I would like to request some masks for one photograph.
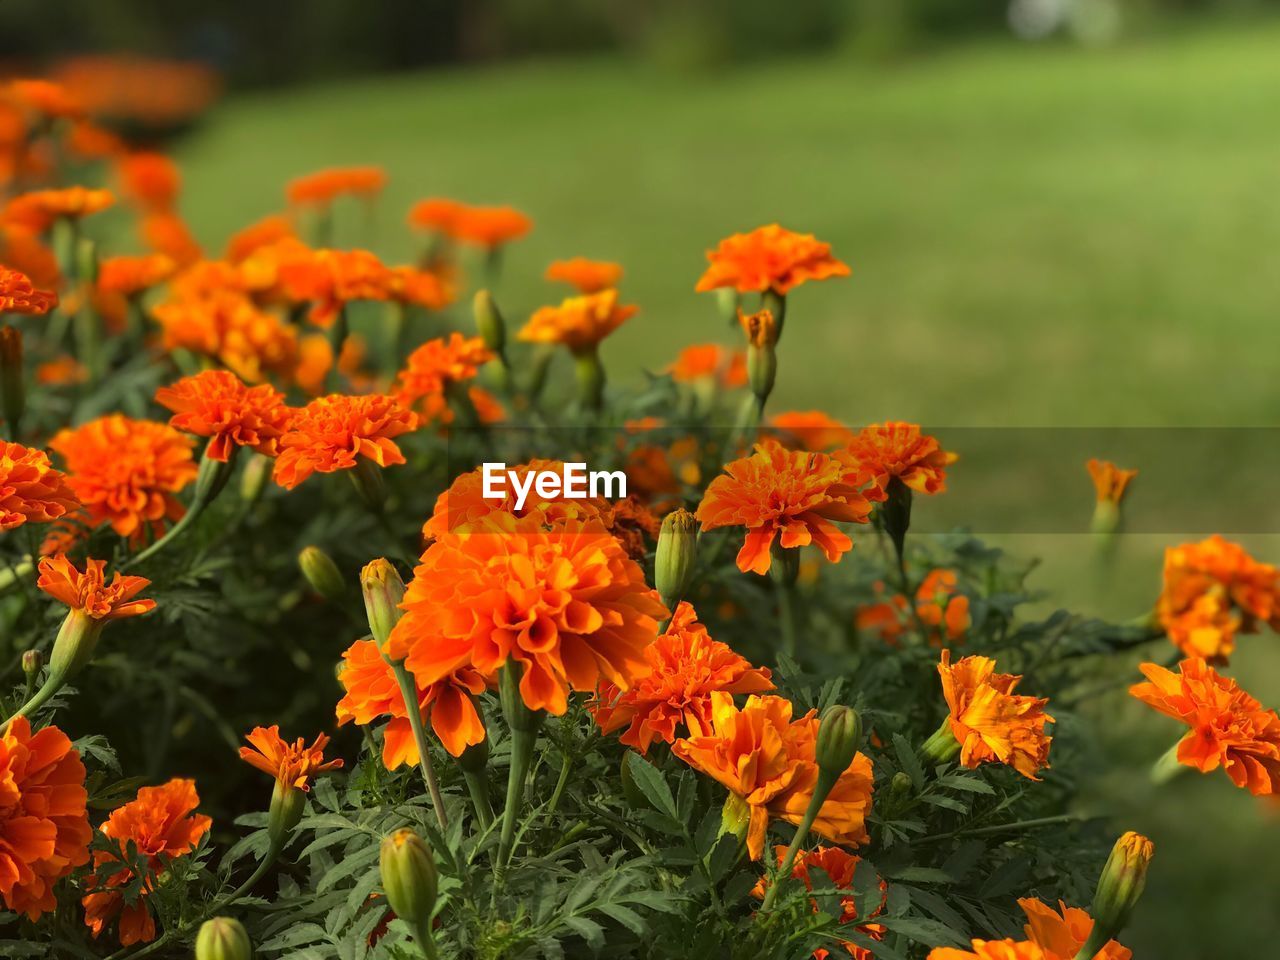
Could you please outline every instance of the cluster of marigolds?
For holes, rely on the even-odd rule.
[[[68,611],[48,655],[26,654],[27,694],[0,736],[0,891],[6,907],[35,921],[55,906],[55,885],[77,883],[92,937],[114,935],[124,947],[163,938],[147,902],[152,885],[210,829],[191,779],[144,787],[99,823],[86,810],[85,766],[67,734],[40,711],[91,657],[107,623],[149,614],[148,581],[78,555],[90,533],[109,527],[127,546],[128,566],[161,552],[218,496],[237,460],[289,491],[318,474],[349,472],[357,494],[378,510],[382,470],[406,462],[399,444],[410,433],[494,423],[537,392],[555,346],[573,355],[580,409],[598,411],[605,399],[599,343],[637,312],[619,298],[620,266],[581,258],[553,263],[546,277],[576,287],[575,296],[535,311],[515,336],[537,346],[530,371],[510,368],[502,315],[484,290],[475,296],[476,334],[452,333],[414,346],[391,382],[366,369],[364,344],[347,329],[350,303],[383,302],[391,337],[402,339],[408,310],[444,308],[459,295],[458,248],[478,247],[488,270],[533,224],[521,212],[429,198],[411,209],[408,222],[429,237],[428,254],[415,266],[388,266],[369,251],[319,248],[298,237],[300,222],[324,238],[336,203],[373,200],[385,184],[378,168],[324,170],[289,185],[289,215],[271,216],[234,235],[220,258],[205,255],[179,216],[180,174],[162,154],[134,151],[95,126],[67,91],[44,81],[13,82],[0,100],[0,296],[4,442],[0,444],[0,531],[43,526],[43,543],[6,575],[5,590],[28,578]],[[919,748],[925,760],[1008,765],[1033,782],[1051,760],[1050,707],[981,654],[952,658],[969,627],[969,604],[951,570],[910,571],[902,556],[914,496],[941,494],[956,456],[911,423],[886,423],[851,432],[818,412],[764,417],[791,292],[800,285],[850,273],[824,242],[771,225],[722,240],[697,285],[739,318],[745,347],[688,346],[668,370],[691,393],[740,389],[739,457],[708,484],[695,512],[669,508],[667,475],[642,453],[631,463],[640,494],[624,502],[529,499],[522,507],[482,498],[479,470],[456,477],[423,525],[423,550],[407,586],[387,560],[373,560],[361,577],[371,633],[344,652],[337,722],[381,726],[385,766],[420,766],[442,827],[447,817],[427,748],[428,727],[466,772],[487,735],[478,697],[495,690],[512,733],[511,789],[496,812],[480,779],[468,777],[479,823],[502,821],[498,868],[511,856],[518,804],[541,720],[584,696],[599,727],[643,755],[657,742],[728,792],[724,824],[761,860],[773,820],[798,828],[756,891],[766,912],[786,878],[850,888],[872,803],[872,768],[856,713],[842,706],[800,716],[774,689],[770,674],[711,637],[684,596],[701,532],[728,527],[743,532],[737,563],[743,575],[769,575],[778,593],[780,646],[795,649],[794,588],[802,548],[835,564],[854,545],[841,525],[877,523],[895,547],[901,576],[858,614],[858,627],[896,644],[908,628],[922,630],[939,649],[941,728]],[[1189,727],[1173,759],[1263,796],[1280,789],[1280,720],[1221,673],[1240,635],[1280,624],[1280,571],[1218,537],[1168,550],[1155,620],[1185,657],[1174,671],[1148,663],[1132,695]],[[1114,941],[1141,891],[1152,844],[1132,833],[1118,841],[1090,911],[1025,898],[1026,938],[935,949],[930,960],[1125,960],[1131,953]],[[154,394],[168,421],[108,413],[40,438],[23,433],[27,379],[65,390],[98,381],[123,359],[111,344],[132,342],[186,373]],[[343,763],[323,757],[328,738],[286,740],[275,727],[251,731],[243,758],[274,778],[270,851],[253,877],[218,905],[198,936],[207,951],[248,949],[234,904],[268,869],[298,821],[311,780]],[[434,870],[423,840],[405,830],[383,845],[383,881],[392,906],[431,956]],[[102,257],[83,223],[122,201],[133,207],[148,254]],[[1131,472],[1093,461],[1100,533],[1114,531]],[[85,158],[109,160],[114,189],[26,188]],[[841,921],[876,939],[884,930],[846,899]],[[142,893],[128,903],[120,891],[146,869]],[[322,554],[303,561],[319,581],[328,574]],[[657,544],[652,586],[640,561]],[[757,312],[742,309],[744,295],[760,295]]]

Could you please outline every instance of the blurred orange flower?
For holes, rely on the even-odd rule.
[[[623,275],[623,268],[619,264],[609,261],[592,260],[584,257],[575,257],[570,259],[554,261],[545,271],[545,280],[563,282],[574,286],[582,294],[589,294],[616,287]]]
[[[368,725],[384,715],[390,718],[384,732],[382,757],[387,769],[394,770],[404,764],[416,765],[420,759],[402,694],[391,666],[383,657],[375,640],[357,640],[343,654],[343,663],[337,677],[346,692],[335,708],[339,725],[354,721],[360,726]],[[485,729],[472,697],[483,693],[487,685],[484,677],[474,668],[464,667],[438,681],[427,685],[417,684],[418,708],[424,717],[429,717],[434,732],[451,755],[459,757],[467,747],[485,740]]]
[[[48,118],[78,119],[84,115],[84,107],[81,101],[63,85],[47,79],[14,79],[7,85],[6,92],[25,108]]]
[[[987,657],[969,656],[951,664],[951,651],[943,649],[938,668],[949,713],[949,728],[961,748],[960,763],[971,769],[988,762],[999,762],[1012,767],[1028,779],[1038,780],[1037,773],[1048,766],[1048,757],[1052,738],[1045,733],[1045,726],[1054,719],[1044,711],[1049,700],[1013,694],[1021,676],[995,673],[995,661]]]
[[[619,295],[616,290],[609,289],[593,294],[565,299],[559,306],[545,306],[537,310],[517,335],[520,340],[528,342],[562,344],[575,353],[588,351],[638,312],[638,307],[618,304]]]
[[[255,727],[245,738],[252,746],[240,748],[240,757],[254,767],[274,777],[283,788],[309,791],[311,782],[317,775],[343,766],[343,759],[325,760],[324,750],[329,741],[328,735],[318,734],[313,743],[308,746],[303,737],[290,742],[280,737],[278,724],[267,727]]]
[[[28,522],[48,523],[77,509],[80,504],[62,472],[53,468],[47,455],[41,450],[26,447],[17,443],[0,440],[0,531],[12,530]]]
[[[776,540],[783,549],[815,544],[830,562],[835,562],[852,547],[852,542],[832,521],[867,523],[872,505],[860,488],[868,478],[855,466],[824,454],[788,450],[769,437],[757,444],[753,454],[725,465],[726,473],[713,479],[696,513],[704,531],[727,526],[746,527],[746,539],[736,558],[740,571],[764,574],[771,568],[771,548]]]
[[[276,456],[279,439],[288,428],[293,413],[285,404],[283,395],[267,383],[249,388],[231,372],[212,369],[184,378],[169,386],[157,389],[155,399],[160,405],[174,412],[169,424],[176,429],[209,439],[204,456],[226,463],[238,447],[247,446],[268,456]]]
[[[225,255],[227,261],[236,265],[261,248],[272,245],[282,240],[297,240],[291,221],[282,215],[273,214],[253,223],[234,234],[228,242]]]
[[[391,273],[373,253],[363,250],[324,250],[313,251],[310,256],[293,258],[279,265],[280,287],[290,300],[300,303],[309,301],[313,304],[309,317],[312,322],[322,327],[330,326],[341,309],[351,302],[361,300],[388,300],[391,281]]]
[[[58,304],[58,296],[56,292],[36,289],[29,278],[24,274],[0,264],[0,314],[7,312],[35,315],[43,315]]]
[[[1140,668],[1149,681],[1129,688],[1132,695],[1157,711],[1185,723],[1190,729],[1177,746],[1177,760],[1206,774],[1221,767],[1236,785],[1258,796],[1280,794],[1280,717],[1275,710],[1265,710],[1259,702],[1240,688],[1234,680],[1221,676],[1201,658],[1191,658],[1180,662],[1178,675],[1154,663],[1143,664]]]
[[[781,412],[770,419],[769,424],[779,435],[779,439],[784,445],[817,452],[826,452],[838,447],[847,447],[855,438],[854,432],[820,410]]]
[[[1205,540],[1166,549],[1163,572],[1163,589],[1156,606],[1157,616],[1172,642],[1189,657],[1202,657],[1213,663],[1225,663],[1234,650],[1236,635],[1256,633],[1262,623],[1269,623],[1275,630],[1280,623],[1280,573],[1275,566],[1256,561],[1238,544],[1214,534]]]
[[[416,306],[431,310],[441,310],[453,301],[455,293],[452,282],[444,275],[435,271],[402,266],[390,269],[387,281],[387,295],[389,299],[402,304]]]
[[[149,526],[154,533],[162,533],[165,520],[177,520],[185,511],[175,495],[196,477],[197,466],[192,456],[193,441],[169,426],[149,420],[135,420],[119,414],[111,414],[57,433],[49,444],[66,461],[69,485],[86,508],[90,525],[109,522],[118,535],[140,540]]]
[[[33,921],[58,907],[53,888],[57,881],[88,861],[92,831],[87,818],[86,769],[70,739],[59,727],[50,724],[33,734],[27,717],[15,717],[0,736],[0,895],[6,908]]]
[[[368,199],[384,190],[387,180],[386,172],[375,166],[354,166],[326,169],[292,179],[287,185],[286,194],[289,203],[293,205],[310,205],[324,207],[329,205],[340,196],[348,194]]]
[[[423,397],[442,397],[451,385],[462,383],[475,377],[480,367],[494,358],[494,354],[487,348],[481,337],[466,337],[455,331],[446,338],[435,338],[422,344],[409,355],[404,369],[399,372],[395,389],[396,398],[404,407],[410,407]]]
[[[140,788],[135,799],[115,809],[101,828],[103,835],[118,844],[118,851],[99,850],[93,854],[94,873],[87,878],[85,889],[89,891],[82,899],[86,922],[95,940],[113,919],[119,918],[118,934],[121,947],[155,940],[156,928],[147,900],[170,861],[192,852],[211,826],[210,817],[192,813],[200,802],[193,780],[176,778],[161,786]],[[126,903],[123,888],[138,880],[128,862],[128,848],[131,843],[146,864],[146,875],[141,878],[141,890],[135,902]],[[100,880],[102,866],[118,861],[122,868]]]
[[[484,247],[491,250],[524,236],[532,229],[533,223],[528,216],[510,206],[462,206],[454,215],[447,232],[455,240]]]
[[[1060,960],[1048,957],[1042,948],[1029,941],[1016,941],[1009,939],[998,941],[986,941],[974,939],[971,944],[973,950],[965,950],[953,948],[935,948],[928,955],[927,960]]]
[[[1058,912],[1036,898],[1022,898],[1017,901],[1029,921],[1023,930],[1030,941],[1043,949],[1047,960],[1073,960],[1093,929],[1094,921],[1085,910],[1068,906],[1060,900]],[[1133,952],[1111,939],[1096,956],[1094,960],[1130,960]]]
[[[148,214],[142,219],[140,226],[142,238],[147,247],[157,253],[166,255],[183,268],[200,260],[203,254],[201,246],[184,220],[177,213],[170,211],[156,211]]]
[[[52,250],[44,244],[36,233],[20,224],[7,224],[0,216],[0,264],[26,275],[34,287],[45,288],[56,288],[61,280],[60,268],[56,257]],[[0,265],[0,275],[4,273],[4,267]]]
[[[958,593],[957,575],[952,570],[937,568],[929,571],[915,592],[915,617],[927,634],[930,645],[938,647],[961,641],[971,626],[969,597]],[[909,608],[905,597],[896,593],[881,601],[859,608],[854,621],[858,630],[872,632],[886,643],[896,644],[909,625]],[[873,584],[877,593],[883,595],[886,588],[882,580]]]
[[[850,454],[876,475],[881,488],[887,488],[890,479],[896,479],[915,492],[925,494],[943,493],[946,488],[946,467],[959,460],[958,454],[944,451],[934,437],[922,433],[919,425],[902,422],[887,422],[869,426],[862,429],[847,448]]]
[[[694,288],[700,293],[722,287],[730,287],[742,292],[763,292],[769,289],[783,296],[797,286],[808,281],[850,275],[849,267],[834,257],[828,244],[819,241],[812,235],[795,233],[772,223],[745,234],[735,234],[721,241],[716,249],[707,253],[709,266]]]
[[[593,691],[604,680],[625,690],[649,670],[643,652],[656,636],[658,619],[667,615],[655,592],[646,585],[642,568],[625,554],[621,545],[600,523],[570,521],[548,527],[537,514],[520,519],[495,513],[480,526],[461,533],[443,532],[424,552],[401,606],[405,614],[392,631],[384,652],[394,660],[404,659],[420,684],[433,684],[468,666],[490,677],[512,659],[523,667],[519,691],[528,709],[564,714],[570,689]]]
[[[619,741],[644,754],[655,739],[668,743],[675,741],[677,727],[683,725],[689,736],[701,736],[710,729],[711,692],[719,690],[734,694],[760,693],[774,689],[769,668],[755,668],[726,644],[712,639],[689,603],[680,602],[665,632],[643,651],[651,671],[626,692],[607,682],[602,684],[590,709],[604,734],[626,727]]]
[[[82,383],[86,381],[88,376],[87,368],[72,356],[64,354],[55,359],[37,365],[35,373],[36,381],[43,385],[69,385]]]
[[[731,389],[746,385],[747,381],[744,352],[739,350],[731,351],[718,344],[708,343],[688,346],[681,350],[676,359],[667,369],[674,381],[686,383],[713,380],[722,388]]]
[[[695,769],[715,779],[749,806],[746,846],[753,861],[761,858],[770,817],[798,825],[803,818],[819,778],[815,752],[819,721],[814,710],[793,721],[791,701],[775,696],[750,696],[740,711],[734,704],[731,693],[713,691],[708,730],[673,742],[672,752]],[[858,753],[831,791],[813,823],[813,831],[837,844],[855,846],[868,841],[865,820],[871,808],[872,764],[864,754]]]
[[[455,224],[466,209],[466,205],[458,201],[445,198],[428,198],[413,205],[408,214],[408,221],[410,225],[423,229],[430,230],[449,236],[453,235]]]
[[[160,153],[148,151],[128,152],[118,159],[116,169],[120,190],[130,200],[145,211],[158,212],[171,211],[174,207],[181,189],[181,175],[175,162]]]
[[[298,362],[292,373],[292,381],[305,392],[314,397],[325,393],[329,373],[333,366],[333,352],[329,337],[324,334],[317,333],[302,337],[298,345]],[[364,370],[367,349],[363,338],[356,334],[350,334],[344,339],[338,363],[338,371],[349,379],[353,393],[362,393],[374,390],[374,381]]]
[[[75,186],[65,188],[34,191],[18,195],[10,200],[2,217],[8,222],[21,224],[38,233],[44,233],[57,219],[77,219],[97,213],[111,206],[115,201],[113,194],[107,190]]]
[[[149,599],[132,599],[140,592],[150,585],[151,581],[141,577],[123,575],[116,570],[109,584],[104,577],[105,560],[86,559],[86,570],[82,574],[64,554],[42,558],[39,563],[38,588],[55,599],[95,620],[104,621],[123,619],[147,613],[156,608],[156,601]]]
[[[165,281],[176,272],[177,264],[167,256],[160,253],[141,256],[121,256],[106,258],[101,261],[97,280],[97,288],[103,292],[133,297]]]
[[[262,382],[266,373],[291,374],[298,363],[298,340],[296,332],[273,314],[256,307],[249,298],[233,290],[227,290],[205,296],[178,296],[154,307],[151,314],[162,330],[162,344],[166,350],[187,349],[199,355],[215,358],[250,383]]]
[[[393,438],[417,428],[417,418],[394,399],[383,395],[349,396],[334,394],[315,399],[296,412],[289,430],[280,439],[279,452],[273,473],[274,481],[286,489],[293,489],[315,472],[328,473],[355,467],[359,458],[364,457],[381,467],[404,463],[405,458]]]
[[[1138,473],[1137,469],[1121,469],[1112,462],[1090,458],[1085,464],[1095,486],[1098,501],[1119,504],[1123,498],[1129,484]]]

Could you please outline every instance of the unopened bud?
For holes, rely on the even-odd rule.
[[[7,325],[0,328],[0,408],[7,426],[9,435],[16,440],[21,418],[25,410],[25,385],[23,363],[23,342],[21,332]]]
[[[247,933],[240,921],[227,917],[216,917],[204,922],[199,929],[195,943],[195,960],[252,960],[252,945]]]
[[[761,307],[771,313],[776,325],[775,343],[780,338],[786,318],[786,296],[771,288],[762,293]]]
[[[655,586],[663,603],[671,613],[684,596],[693,570],[697,555],[697,522],[693,514],[680,507],[666,516],[663,520],[657,542],[655,557]]]
[[[272,844],[277,850],[282,847],[301,818],[305,808],[305,795],[302,790],[289,784],[285,784],[277,780],[274,787],[269,808],[268,835]]]
[[[1127,832],[1118,839],[1102,871],[1096,888],[1091,911],[1094,921],[1094,926],[1085,945],[1077,955],[1077,960],[1091,960],[1126,926],[1144,890],[1148,868],[1154,852],[1152,840],[1134,832]]]
[[[346,591],[346,586],[341,573],[332,558],[318,546],[311,545],[304,548],[298,555],[298,564],[309,585],[321,596],[333,602],[342,601]]]
[[[361,571],[360,583],[371,634],[380,647],[384,645],[402,614],[399,606],[405,593],[405,585],[395,567],[385,558],[378,558],[367,564]]]
[[[494,353],[501,355],[505,347],[505,321],[490,292],[486,289],[479,289],[473,298],[473,312],[477,331],[487,348]]]
[[[240,480],[239,494],[242,501],[246,503],[255,503],[263,492],[271,474],[273,463],[271,459],[263,455],[254,453],[244,465]]]
[[[426,927],[430,922],[437,898],[437,873],[431,850],[425,841],[413,830],[405,828],[397,831],[384,839],[380,851],[380,869],[382,885],[391,909],[400,917],[417,929]]]
[[[898,771],[892,778],[890,782],[890,791],[893,796],[899,798],[906,796],[911,789],[912,785],[911,777],[906,772]]]
[[[97,244],[91,237],[80,237],[75,252],[78,277],[91,285],[96,284],[98,275],[99,263]]]
[[[776,348],[778,329],[772,313],[768,309],[749,315],[739,309],[739,320],[748,343],[746,364],[749,384],[761,407],[772,392],[776,376]]]
[[[24,652],[22,656],[22,670],[29,682],[33,682],[43,668],[44,662],[44,657],[42,652],[36,649],[32,649]]]
[[[844,773],[853,761],[862,738],[862,721],[857,711],[847,706],[836,704],[827,708],[821,716],[816,741],[815,758],[821,772],[836,777]]]

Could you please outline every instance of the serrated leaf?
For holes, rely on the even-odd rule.
[[[978,777],[968,777],[953,774],[939,777],[936,783],[948,788],[986,795],[995,795],[995,789]]]
[[[968,813],[970,808],[968,804],[955,798],[936,794],[925,794],[920,799],[931,805],[955,811],[961,813]]]
[[[638,754],[632,752],[627,759],[628,770],[637,786],[656,810],[678,823],[677,806],[669,786],[658,769]]]
[[[605,945],[604,928],[596,922],[585,917],[579,916],[569,916],[564,919],[563,924],[581,937],[594,954],[598,954]]]
[[[952,876],[941,869],[916,866],[909,866],[887,874],[888,878],[904,882],[923,883],[940,883],[947,884],[952,882]]]
[[[923,786],[925,777],[923,767],[913,747],[901,734],[895,733],[892,738],[895,751],[901,769],[906,772],[917,790]]]
[[[888,917],[882,916],[876,918],[876,922],[895,932],[924,945],[934,947],[942,946],[963,947],[968,946],[968,941],[959,933],[939,921],[921,917]]]
[[[641,916],[626,906],[616,903],[599,905],[595,911],[615,920],[630,930],[638,936],[645,937],[648,931],[647,925]]]

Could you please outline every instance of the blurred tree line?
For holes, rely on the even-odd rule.
[[[536,55],[617,52],[642,56],[675,68],[692,69],[838,47],[871,54],[886,54],[935,45],[975,35],[1007,33],[1027,11],[1051,33],[1076,8],[1108,8],[1127,22],[1140,22],[1159,14],[1278,6],[1280,0],[339,0],[0,0],[0,72],[30,71],[59,56],[108,51],[203,60],[220,69],[235,85],[269,85],[375,70],[393,70]]]

